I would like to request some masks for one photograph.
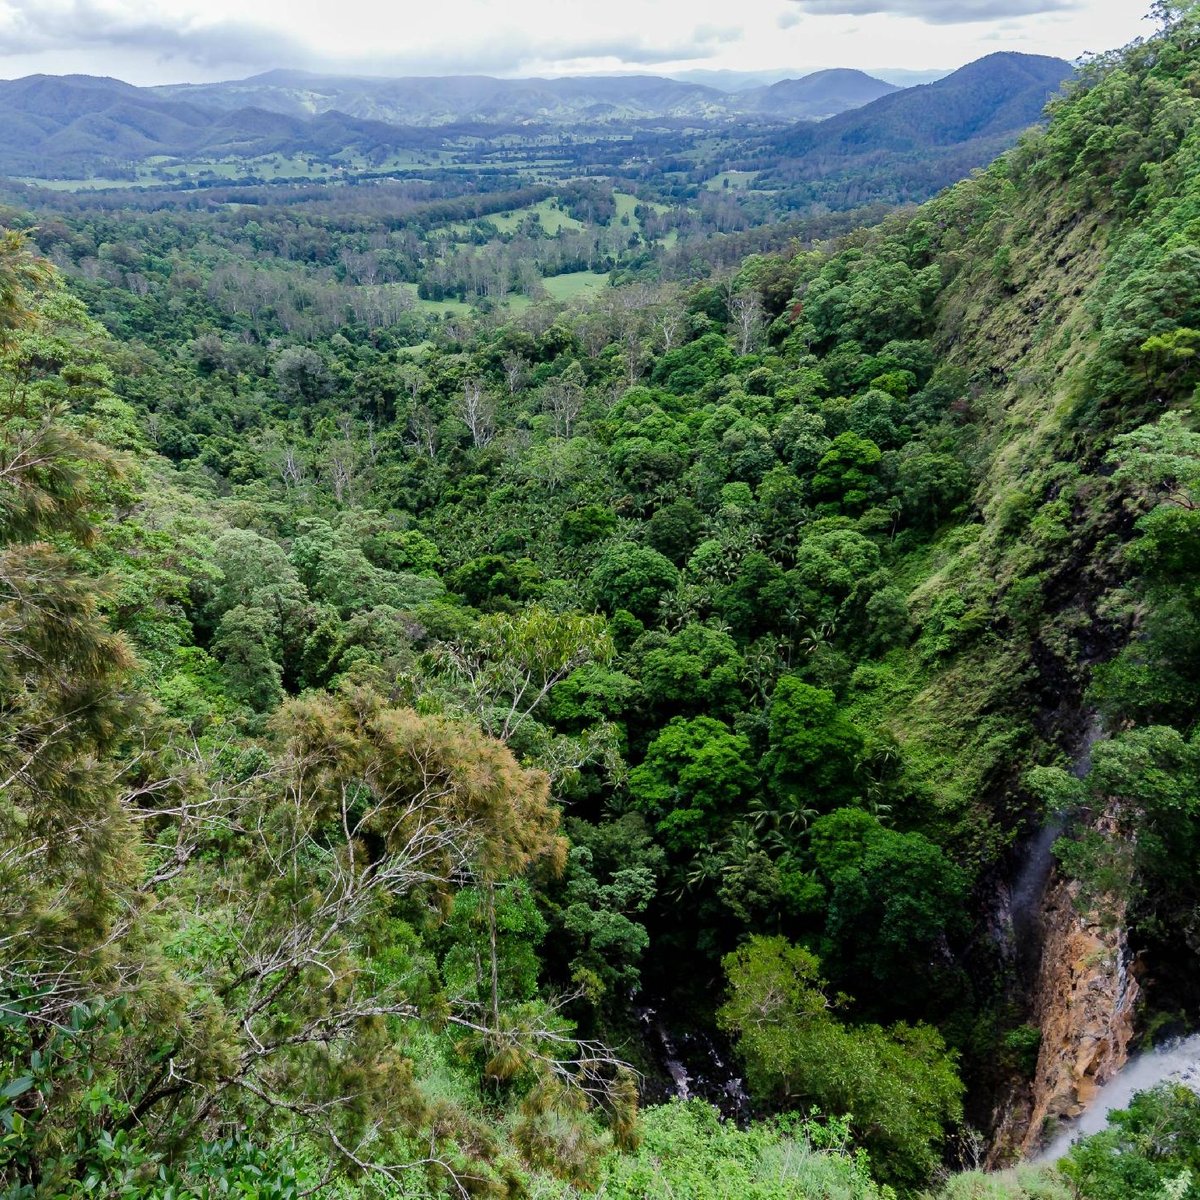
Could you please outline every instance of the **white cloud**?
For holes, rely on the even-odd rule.
[[[742,0],[732,9],[727,0],[583,0],[437,0],[231,0],[0,0],[0,74],[9,77],[39,71],[111,74],[139,83],[228,78],[274,67],[388,74],[488,73],[505,75],[579,73],[585,71],[782,68],[794,73],[826,66],[949,68],[990,52],[999,33],[1008,48],[1071,56],[1120,44],[1143,30],[1133,8],[1141,0]]]
[[[1082,0],[793,0],[799,9],[815,15],[888,15],[914,18],[931,24],[948,25],[986,22],[995,23],[1008,18],[1077,9],[1082,6]]]

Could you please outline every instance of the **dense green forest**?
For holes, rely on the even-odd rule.
[[[650,229],[663,214],[595,186],[356,208],[343,194],[266,207],[69,202],[3,210],[0,291],[0,1190],[2,1197],[457,1197],[1038,1198],[1200,1198],[1200,1099],[1184,1086],[1152,1090],[1056,1164],[980,1174],[999,1098],[1032,1077],[1040,1039],[1012,928],[997,899],[1030,837],[1050,819],[1063,823],[1057,854],[1083,899],[1126,923],[1147,975],[1139,1027],[1190,1030],[1200,1015],[1200,740],[1200,434],[1194,430],[1200,317],[1200,8],[1167,6],[1158,35],[1087,63],[1041,128],[989,167],[925,204],[866,227],[805,225],[788,250],[749,254],[733,269],[638,272],[593,217],[608,204]],[[579,215],[579,265],[611,272],[588,297],[436,309],[459,284],[428,269],[429,232],[540,204],[513,241],[505,269],[559,274],[567,248],[544,223]],[[738,1072],[673,1100],[671,1045],[689,1038]],[[383,285],[403,281],[426,289],[404,312],[384,307]]]

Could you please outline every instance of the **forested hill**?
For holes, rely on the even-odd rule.
[[[34,76],[0,83],[0,171],[14,175],[94,170],[113,161],[126,164],[157,156],[195,155],[216,158],[233,155],[248,157],[300,151],[326,156],[342,152],[381,153],[399,147],[440,147],[445,139],[425,130],[408,130],[335,112],[299,117],[249,107],[230,113],[162,97],[118,80],[85,76]]]
[[[538,1198],[617,1197],[1092,1200],[1200,1198],[1200,1101],[1187,1087],[1155,1090],[1055,1165],[1004,1176],[947,1175],[984,1158],[1001,1099],[1041,1085],[1045,1055],[1073,1049],[1040,1041],[1049,997],[1031,995],[1033,943],[1004,901],[1030,835],[1059,828],[1058,866],[1093,926],[1119,925],[1138,956],[1145,1030],[1194,1027],[1200,1008],[1194,921],[1200,902],[1200,435],[1194,429],[1200,334],[1200,9],[1187,6],[1154,38],[1086,64],[1041,128],[986,170],[881,225],[685,285],[609,287],[591,300],[380,322],[334,291],[338,322],[300,332],[281,323],[279,295],[247,288],[245,309],[227,303],[216,249],[192,254],[186,212],[5,214],[0,286],[0,1176],[5,1197]],[[331,281],[249,212],[246,232],[290,280]],[[389,228],[366,210],[335,225],[366,253]],[[690,1069],[692,1100],[664,1104]],[[1094,1086],[1084,1072],[1060,1113]]]
[[[897,91],[816,125],[800,125],[766,138],[763,153],[783,160],[765,176],[772,183],[812,181],[813,195],[821,195],[837,182],[864,190],[872,181],[895,180],[897,200],[923,197],[931,187],[944,186],[990,161],[1009,144],[1013,136],[1038,121],[1047,101],[1072,74],[1073,68],[1064,60],[1042,56],[1003,52],[984,57],[933,83]]]
[[[765,87],[740,90],[736,96],[737,102],[747,110],[768,113],[775,116],[820,119],[861,106],[900,89],[896,85],[882,81],[861,71],[846,69],[826,69],[798,79],[786,79]]]

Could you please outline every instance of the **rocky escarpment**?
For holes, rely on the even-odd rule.
[[[1046,1131],[1059,1121],[1080,1116],[1098,1088],[1111,1079],[1127,1061],[1139,984],[1130,967],[1126,935],[1122,926],[1104,927],[1095,912],[1078,912],[1078,884],[1058,880],[1048,894],[1045,915],[1046,936],[1036,992],[1036,1018],[1043,1038],[1031,1091],[1031,1109],[1019,1150],[1026,1157],[1039,1150]]]
[[[1134,1026],[1134,1010],[1140,989],[1124,928],[1125,904],[1112,898],[1082,905],[1080,884],[1055,874],[1047,886],[1040,912],[1041,955],[1033,987],[1031,1019],[1042,1034],[1037,1064],[1031,1083],[1010,1097],[998,1124],[991,1157],[993,1165],[1002,1165],[1038,1154],[1046,1138],[1061,1122],[1080,1116],[1098,1089],[1114,1077],[1126,1063]],[[1110,828],[1115,816],[1108,812],[1096,824],[1098,830]]]

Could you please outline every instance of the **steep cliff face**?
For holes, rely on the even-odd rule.
[[[925,597],[950,583],[995,616],[986,667],[976,673],[967,654],[945,665],[910,710],[936,709],[944,734],[922,729],[924,744],[952,744],[953,773],[987,808],[987,818],[1022,851],[1001,880],[999,870],[984,885],[981,903],[995,961],[995,989],[1042,1037],[1033,1078],[1016,1078],[1021,1066],[995,1067],[1004,1051],[978,1063],[980,1104],[971,1117],[992,1132],[991,1166],[1009,1165],[1037,1152],[1047,1131],[1082,1111],[1096,1090],[1126,1062],[1139,984],[1130,976],[1123,910],[1081,911],[1079,887],[1054,870],[1051,846],[1064,830],[1056,825],[1036,829],[1038,807],[1023,783],[1026,768],[1056,761],[1086,775],[1092,745],[1102,733],[1087,696],[1095,667],[1115,655],[1132,634],[1132,616],[1111,602],[1128,572],[1121,551],[1132,535],[1132,519],[1112,489],[1104,457],[1112,435],[1133,420],[1137,399],[1096,412],[1095,368],[1103,332],[1097,317],[1115,284],[1124,226],[1104,203],[1045,171],[1043,139],[1009,157],[1005,179],[995,167],[972,194],[977,199],[990,187],[994,203],[972,235],[963,266],[940,297],[938,345],[972,380],[988,424],[976,501],[980,535],[967,549],[947,558],[915,592],[911,607],[922,617]],[[1010,742],[995,736],[997,711],[1020,733]],[[1024,609],[1021,597],[1037,577],[1037,609]]]
[[[1108,898],[1092,904],[1081,904],[1080,884],[1054,873],[1041,903],[1039,926],[1041,953],[1031,999],[1031,1020],[1040,1031],[1041,1041],[1035,1074],[1027,1086],[1012,1093],[1000,1116],[990,1164],[997,1166],[1037,1155],[1046,1138],[1062,1121],[1077,1118],[1088,1106],[1098,1089],[1114,1077],[1126,1063],[1134,1028],[1134,1011],[1140,990],[1127,939],[1124,903]],[[1097,822],[1099,832],[1111,826],[1116,816],[1110,811]]]
[[[1139,984],[1131,969],[1126,935],[1123,926],[1105,927],[1094,912],[1079,913],[1077,884],[1057,879],[1048,893],[1044,913],[1045,942],[1035,996],[1035,1015],[1042,1037],[1037,1067],[1031,1087],[1031,1104],[1026,1129],[1018,1145],[1022,1157],[1038,1151],[1045,1132],[1061,1119],[1076,1117],[1085,1109],[1097,1089],[1112,1078],[1127,1061]]]
[[[1194,337],[1200,323],[1194,219],[1200,199],[1200,95],[1195,88],[1200,12],[1167,45],[1132,47],[1119,70],[1089,76],[1046,129],[982,175],[920,210],[907,227],[941,270],[933,346],[970,384],[962,407],[979,436],[972,524],[937,543],[908,597],[910,616],[924,634],[954,604],[964,607],[982,636],[965,635],[887,718],[916,788],[933,797],[951,841],[963,833],[962,857],[991,864],[979,881],[980,933],[971,949],[973,974],[994,997],[998,1037],[966,1065],[979,1104],[971,1118],[996,1132],[994,1162],[1011,1161],[1037,1150],[1048,1127],[1077,1115],[1126,1061],[1140,984],[1131,974],[1125,910],[1111,900],[1088,912],[1078,885],[1049,871],[1054,829],[1038,831],[1043,813],[1028,775],[1033,767],[1063,772],[1078,764],[1087,708],[1100,704],[1116,737],[1149,720],[1190,732],[1197,719],[1187,672],[1176,685],[1173,637],[1145,665],[1140,647],[1149,645],[1146,559],[1131,553],[1146,513],[1182,469],[1134,446],[1129,436],[1174,410],[1186,425],[1200,374],[1191,358],[1179,370],[1158,368],[1155,347]],[[1019,1023],[1037,1027],[1042,1041],[1032,1079],[1023,1079]],[[1148,943],[1144,927],[1134,935],[1154,969],[1156,999],[1161,993],[1159,964],[1174,947]],[[1141,767],[1113,785],[1128,797],[1127,815],[1142,812],[1133,781]],[[1158,582],[1184,566],[1162,550],[1155,559]],[[1194,911],[1193,892],[1174,881],[1177,913]],[[1110,812],[1108,831],[1132,848],[1141,815],[1117,836]],[[1101,780],[1084,789],[1092,805],[1113,790]],[[1199,986],[1189,976],[1183,1000],[1191,1004]],[[1149,445],[1169,446],[1159,430]],[[1164,613],[1177,602],[1163,591]]]

